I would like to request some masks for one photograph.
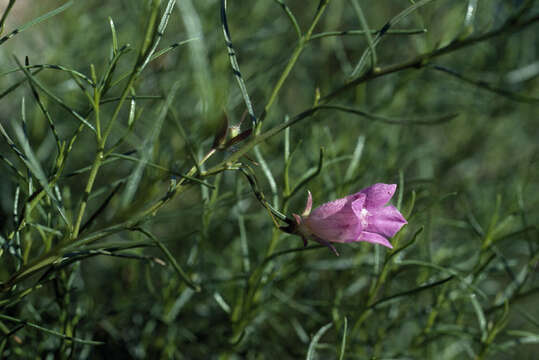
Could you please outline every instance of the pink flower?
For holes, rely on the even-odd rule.
[[[305,210],[302,215],[293,214],[297,222],[296,233],[302,237],[306,245],[307,237],[327,246],[338,255],[331,242],[337,242],[341,243],[363,241],[379,244],[392,248],[388,239],[394,236],[407,222],[399,211],[392,205],[385,206],[392,197],[396,189],[396,184],[386,184],[378,183],[347,197],[323,204],[312,211],[312,196],[309,191]]]

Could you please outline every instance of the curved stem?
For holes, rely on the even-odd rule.
[[[292,69],[296,63],[304,48],[311,38],[314,30],[326,8],[330,0],[322,1],[310,26],[307,32],[299,40],[283,72],[275,85],[268,101],[259,119],[259,125],[264,120],[271,107],[275,101],[285,81],[288,77]],[[255,133],[259,132],[261,128],[257,128]]]

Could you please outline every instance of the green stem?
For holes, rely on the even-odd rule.
[[[303,50],[310,39],[314,30],[326,8],[330,0],[326,0],[321,3],[313,20],[306,34],[300,37],[296,46],[283,72],[277,82],[263,111],[259,119],[260,123],[264,120],[271,107],[275,101],[283,85],[300,56]],[[256,132],[260,131],[258,128]]]
[[[447,45],[426,53],[421,54],[410,60],[367,72],[363,75],[341,86],[320,99],[320,104],[325,104],[337,97],[339,95],[357,86],[370,80],[407,69],[418,68],[424,67],[431,59],[438,57],[481,42],[505,33],[509,34],[523,29],[534,23],[539,21],[539,13],[523,21],[505,24],[499,28],[483,34],[451,42]]]
[[[94,184],[97,177],[98,171],[103,161],[103,149],[100,143],[99,148],[97,154],[93,164],[91,170],[84,192],[82,201],[79,210],[77,218],[71,237],[72,239],[76,239],[78,236],[83,217],[87,206],[89,194],[91,193]]]
[[[85,189],[85,190],[78,214],[77,219],[71,238],[73,240],[78,237],[82,220],[84,216],[88,201],[88,197],[92,190],[99,170],[105,157],[104,155],[104,151],[107,139],[111,132],[114,124],[117,119],[123,104],[139,72],[139,65],[136,65],[132,72],[127,84],[124,88],[119,101],[111,118],[106,127],[104,134],[101,137],[101,130],[96,130],[96,137],[98,149]],[[100,126],[99,108],[100,104],[99,101],[95,101],[94,108],[96,122],[96,126]],[[97,87],[95,90],[95,99],[100,101],[100,91]]]
[[[60,338],[66,340],[71,341],[82,344],[91,345],[101,345],[105,343],[98,341],[87,340],[69,336],[59,332],[45,328],[36,324],[23,320],[18,319],[7,315],[0,314],[0,319],[17,323],[26,326],[34,328],[43,332]]]
[[[349,35],[363,35],[367,32],[364,30],[344,30],[342,31],[331,31],[320,33],[315,34],[311,36],[310,40],[320,39],[321,38],[338,36]],[[426,29],[395,29],[393,30],[389,30],[384,34],[389,35],[411,35],[422,34],[426,33]],[[373,35],[376,35],[381,31],[372,29],[368,31]]]

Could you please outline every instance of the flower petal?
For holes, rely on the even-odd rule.
[[[389,241],[384,237],[376,233],[366,232],[368,231],[363,231],[359,240],[382,245],[387,247],[389,248],[393,248],[393,247]]]
[[[341,199],[325,204],[314,210],[310,216],[304,220],[304,224],[308,227],[313,234],[326,241],[339,242],[348,242],[357,241],[363,229],[363,226],[360,220],[361,213],[366,196],[362,194],[356,195]]]
[[[387,206],[382,208],[372,210],[369,210],[368,223],[367,227],[364,230],[368,232],[375,233],[379,234],[387,238],[393,237],[402,227],[407,222],[399,211],[393,206]]]
[[[367,198],[365,203],[365,207],[370,211],[374,208],[381,207],[387,204],[394,194],[397,186],[396,184],[390,184],[378,183],[371,186],[360,191],[361,194],[365,194]]]
[[[347,202],[347,198],[342,198],[324,204],[318,207],[313,210],[309,217],[314,221],[319,221],[331,216],[336,213],[340,211],[345,206]]]
[[[348,242],[356,240],[361,232],[362,228],[361,224],[356,220],[348,220],[344,223],[341,218],[337,216],[333,216],[322,221],[314,222],[307,218],[304,222],[313,234],[327,241],[342,242]]]

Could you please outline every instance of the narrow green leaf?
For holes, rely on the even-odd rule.
[[[315,34],[311,36],[310,40],[318,39],[328,37],[342,36],[351,35],[364,35],[366,31],[362,30],[344,30],[342,31],[331,31],[319,33]],[[428,31],[425,29],[395,29],[393,30],[389,30],[385,33],[388,35],[411,35],[424,34]],[[370,29],[370,33],[374,35],[378,34],[381,30]]]
[[[481,340],[482,342],[486,341],[486,340],[488,336],[487,323],[484,312],[482,308],[477,299],[475,294],[470,294],[470,300],[472,304],[478,320],[479,327],[481,334]]]
[[[370,29],[365,16],[361,7],[358,0],[351,0],[352,4],[360,22],[360,24],[366,37],[370,53],[371,59],[371,68],[376,66],[377,61],[377,57],[374,42],[371,34]]]
[[[193,41],[200,40],[200,38],[199,37],[196,37],[188,39],[169,45],[169,46],[158,51],[150,57],[150,62],[164,55],[175,48]]]
[[[95,127],[89,123],[86,119],[73,109],[64,103],[64,101],[55,95],[29,72],[19,61],[14,55],[15,62],[16,61],[20,68],[31,82],[39,88],[45,93],[52,99],[65,109],[72,115],[77,119],[83,123],[95,133]]]
[[[74,2],[74,0],[70,0],[63,5],[47,13],[36,18],[29,22],[28,22],[14,30],[10,33],[4,37],[0,38],[0,46],[2,44],[16,35],[35,25],[48,19],[64,11],[71,6]]]
[[[426,5],[435,0],[422,0],[413,4],[398,14],[394,17],[388,22],[384,26],[377,35],[372,42],[372,45],[368,47],[362,55],[353,71],[350,75],[350,78],[354,78],[362,74],[365,67],[366,61],[369,56],[371,52],[371,48],[374,49],[382,39],[388,30],[410,14],[411,13],[421,7]],[[363,29],[365,31],[369,29]]]
[[[366,138],[365,135],[360,135],[357,141],[356,146],[352,155],[352,159],[350,160],[349,165],[346,171],[344,179],[344,182],[347,182],[351,180],[355,173],[359,165],[360,160],[363,150]]]
[[[153,123],[153,127],[148,137],[144,142],[140,150],[141,158],[135,168],[132,172],[122,197],[122,203],[125,208],[132,200],[137,190],[145,168],[153,155],[153,150],[155,146],[162,128],[166,116],[179,87],[179,82],[175,82],[170,90],[166,99],[157,118]]]
[[[265,176],[269,183],[273,198],[273,205],[276,209],[279,207],[278,200],[277,185],[274,177],[268,165],[260,151],[258,146],[255,146],[254,149],[255,155],[257,160],[260,164],[262,170]]]
[[[321,109],[336,110],[356,115],[375,121],[379,121],[383,123],[399,125],[438,125],[449,121],[460,115],[457,113],[450,113],[436,116],[432,116],[421,118],[395,118],[374,114],[355,108],[339,105],[320,105],[316,108]]]
[[[315,335],[313,337],[309,345],[306,357],[306,360],[313,360],[315,359],[315,355],[316,347],[318,344],[322,336],[332,327],[333,323],[330,322],[319,329]]]
[[[201,287],[193,282],[181,267],[176,260],[172,254],[165,245],[164,243],[159,240],[159,239],[149,232],[141,228],[137,228],[134,230],[141,232],[149,238],[154,241],[154,242],[162,251],[173,266],[176,271],[182,280],[192,289],[196,292],[201,292]]]
[[[348,328],[348,322],[347,317],[344,317],[343,333],[342,338],[340,350],[339,355],[339,360],[344,360],[345,353]]]
[[[0,319],[17,323],[18,324],[22,324],[25,326],[31,327],[48,334],[54,336],[59,337],[65,340],[87,345],[101,345],[105,343],[98,341],[87,340],[75,337],[68,336],[62,333],[52,330],[46,328],[25,320],[21,320],[13,317],[2,314],[0,314]]]
[[[113,55],[117,55],[116,54],[118,50],[118,42],[116,30],[114,23],[111,17],[110,16],[108,17],[110,28],[111,28],[112,44]]]

